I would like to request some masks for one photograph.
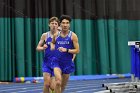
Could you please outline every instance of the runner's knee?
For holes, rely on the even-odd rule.
[[[61,79],[56,79],[56,83],[55,81],[56,85],[57,86],[61,86]]]

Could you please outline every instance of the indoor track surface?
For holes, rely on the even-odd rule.
[[[69,81],[64,93],[93,93],[98,91],[105,90],[105,88],[101,86],[103,85],[101,84],[108,83],[124,82],[130,82],[130,78],[121,78],[119,79],[108,79],[92,80],[69,80]],[[0,84],[0,93],[42,93],[42,91],[43,83],[12,83],[8,84]]]

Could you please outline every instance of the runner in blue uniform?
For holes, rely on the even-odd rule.
[[[53,65],[55,77],[56,81],[55,80],[56,85],[55,89],[55,93],[62,93],[64,90],[69,78],[70,74],[71,73],[75,71],[75,66],[73,60],[74,53],[75,54],[79,53],[79,46],[78,39],[77,35],[73,32],[69,30],[70,27],[71,17],[67,15],[62,15],[60,18],[60,25],[62,29],[63,30],[58,33],[54,35],[51,45],[51,50],[54,50],[55,54],[54,55],[54,60]]]
[[[42,69],[43,73],[44,81],[43,93],[50,93],[49,89],[50,89],[54,90],[55,86],[55,82],[53,70],[51,63],[53,55],[53,52],[55,51],[51,51],[50,48],[50,42],[51,44],[53,34],[59,33],[58,32],[58,30],[57,29],[59,25],[59,21],[57,17],[52,17],[51,19],[50,17],[49,23],[50,31],[42,34],[41,38],[38,44],[36,49],[39,51],[44,51],[44,56],[43,60]]]

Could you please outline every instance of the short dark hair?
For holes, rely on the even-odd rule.
[[[72,19],[69,15],[62,15],[60,18],[60,23],[61,23],[63,19],[69,20],[70,23]]]

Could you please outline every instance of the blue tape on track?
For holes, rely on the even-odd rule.
[[[74,76],[70,76],[70,79],[68,80],[95,80],[108,79],[112,79],[123,78],[121,77],[126,78],[130,78],[131,76],[131,74],[117,74],[111,75],[107,74],[109,75],[88,75]],[[44,82],[43,77],[24,77],[25,82],[28,81],[29,81],[33,82],[35,80],[39,82]],[[14,77],[13,83],[14,82],[16,82]],[[20,77],[19,76],[19,78],[20,78]]]

